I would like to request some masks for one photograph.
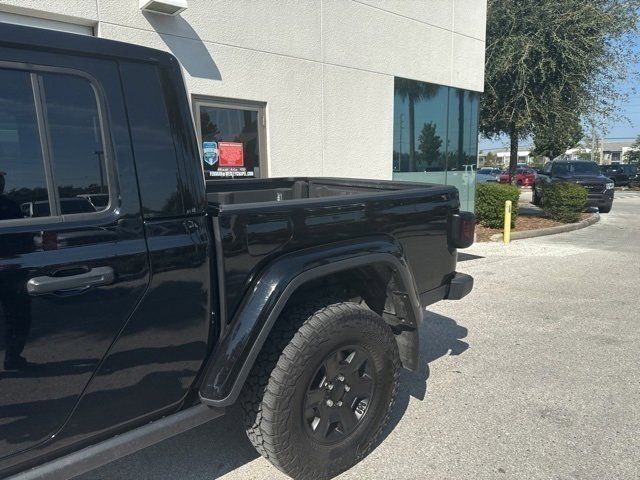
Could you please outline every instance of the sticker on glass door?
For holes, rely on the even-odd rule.
[[[217,142],[205,141],[203,144],[203,159],[205,163],[210,166],[214,166],[218,161],[218,147]]]
[[[245,165],[244,158],[244,147],[242,143],[236,142],[218,142],[218,169],[214,172],[210,172],[210,175],[214,176],[237,177],[250,177],[254,176],[253,170],[248,171]]]

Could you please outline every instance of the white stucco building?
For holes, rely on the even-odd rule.
[[[464,172],[477,154],[477,93],[483,90],[486,8],[485,0],[186,0],[187,8],[175,17],[141,11],[139,0],[0,0],[0,20],[70,31],[154,47],[172,52],[182,63],[201,141],[226,136],[244,142],[250,170],[257,176],[323,175],[389,179],[393,178],[430,179],[464,184],[462,177],[445,172]]]

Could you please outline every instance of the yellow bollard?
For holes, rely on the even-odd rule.
[[[511,224],[511,220],[512,202],[509,200],[505,201],[504,218],[504,225],[503,240],[506,245],[510,242]]]

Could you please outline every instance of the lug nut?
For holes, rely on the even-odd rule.
[[[329,383],[326,385],[326,389],[328,390],[332,390],[334,387],[335,386],[331,383]]]
[[[344,377],[343,375],[339,375],[337,378],[338,381],[343,382],[345,378]]]
[[[345,383],[344,388],[345,392],[349,392],[350,390],[350,386],[346,384]]]
[[[326,405],[330,407],[333,407],[334,403],[331,399],[327,399],[329,400],[326,400]]]
[[[339,407],[342,406],[342,401],[339,401],[335,404]]]

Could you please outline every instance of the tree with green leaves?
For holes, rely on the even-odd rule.
[[[543,156],[552,159],[559,155],[563,154],[566,150],[576,147],[582,139],[584,134],[580,118],[576,115],[563,118],[550,119],[546,121],[536,124],[533,128],[534,149],[532,153],[536,156]]]
[[[632,164],[640,165],[640,134],[636,138],[635,142],[631,145],[631,149],[625,152],[624,158],[627,163]]]
[[[558,119],[579,117],[606,118],[616,115],[617,106],[624,97],[616,88],[619,81],[629,75],[629,68],[637,57],[632,37],[637,31],[640,12],[640,0],[488,0],[486,51],[485,89],[482,99],[480,130],[483,135],[489,138],[505,135],[510,137],[510,176],[515,174],[519,140],[536,132],[550,131]]]

